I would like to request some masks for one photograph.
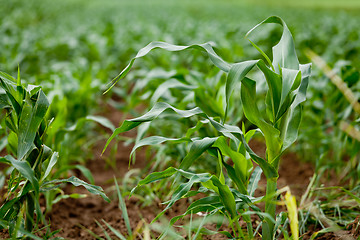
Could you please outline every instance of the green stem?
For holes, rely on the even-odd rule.
[[[263,222],[262,229],[262,239],[265,240],[272,240],[274,235],[274,222],[273,222],[276,216],[276,195],[275,195],[277,187],[277,180],[275,179],[267,179],[266,195],[265,212],[269,215],[267,216],[266,216]]]

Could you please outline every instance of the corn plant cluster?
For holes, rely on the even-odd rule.
[[[3,122],[3,127],[7,132],[7,149],[8,155],[0,158],[0,162],[11,166],[9,175],[6,198],[0,208],[0,220],[1,228],[8,228],[10,236],[14,238],[24,235],[33,238],[39,238],[31,232],[38,228],[39,223],[46,223],[44,215],[40,205],[40,196],[43,195],[47,198],[49,197],[48,193],[58,189],[61,183],[70,183],[76,186],[82,186],[92,193],[101,195],[105,200],[109,201],[101,187],[95,186],[87,183],[73,176],[67,179],[55,179],[53,169],[57,162],[59,154],[44,144],[47,135],[47,131],[52,125],[53,119],[47,119],[46,116],[50,104],[41,87],[33,85],[26,86],[21,83],[20,72],[16,80],[6,73],[0,72],[0,82],[2,91],[0,95],[1,103],[1,109],[4,110],[6,115]],[[46,236],[48,237],[53,234],[47,229]],[[53,199],[46,199],[49,204]]]
[[[139,182],[138,187],[166,178],[175,177],[174,181],[179,182],[182,176],[185,180],[180,184],[174,184],[173,195],[166,208],[155,219],[157,219],[177,201],[182,198],[202,192],[208,192],[209,196],[196,201],[190,205],[184,215],[172,219],[171,224],[186,215],[201,212],[205,212],[210,214],[221,213],[228,218],[229,225],[234,230],[232,234],[224,233],[230,237],[251,239],[255,236],[250,216],[256,213],[262,221],[262,239],[274,239],[281,222],[281,216],[276,216],[277,181],[280,158],[282,154],[297,138],[302,112],[301,103],[305,101],[307,88],[310,75],[310,64],[300,65],[296,55],[292,36],[288,28],[282,19],[278,17],[270,17],[249,31],[248,35],[259,26],[266,23],[273,23],[280,24],[284,29],[279,43],[273,47],[273,61],[254,43],[250,41],[256,49],[260,51],[265,60],[253,60],[230,64],[221,59],[215,52],[209,43],[187,46],[178,46],[162,42],[154,42],[139,51],[137,55],[121,73],[113,80],[112,87],[129,72],[135,60],[146,55],[154,48],[160,48],[170,51],[179,51],[191,48],[198,49],[206,52],[214,65],[227,74],[225,92],[226,99],[224,109],[224,115],[209,116],[200,106],[189,110],[180,110],[164,102],[157,102],[152,109],[143,116],[133,119],[124,121],[122,125],[114,131],[105,148],[116,135],[134,128],[145,122],[153,121],[164,112],[170,110],[184,118],[199,116],[203,124],[211,125],[217,132],[217,137],[209,136],[193,137],[189,134],[177,139],[168,138],[164,136],[153,136],[139,140],[133,149],[133,153],[139,146],[159,144],[168,141],[185,142],[190,145],[190,149],[177,168],[171,167],[163,171],[149,174],[145,179]],[[237,126],[226,124],[230,97],[239,82],[241,86],[240,96],[242,108],[247,120],[259,129],[246,131],[245,127],[241,129]],[[205,151],[216,158],[219,170],[217,174],[205,173],[195,173],[189,170]],[[264,106],[263,111],[259,109],[256,88],[257,81],[247,76],[256,68],[261,72],[266,80],[268,88],[266,96],[260,103]],[[256,131],[262,134],[266,143],[266,158],[259,157],[248,145],[250,139]],[[262,171],[267,179],[266,196],[254,198],[254,194]],[[241,217],[247,224],[247,230],[245,234],[239,223]],[[265,200],[265,212],[261,211],[255,204]],[[200,190],[192,190],[194,185],[201,185]],[[260,166],[254,169],[252,161]],[[226,160],[232,159],[232,165]]]

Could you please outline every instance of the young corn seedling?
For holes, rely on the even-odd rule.
[[[152,121],[165,111],[172,111],[184,118],[195,116],[201,118],[202,124],[210,124],[218,133],[217,137],[207,136],[192,138],[188,131],[185,137],[177,139],[160,136],[152,136],[138,141],[131,154],[139,147],[146,145],[154,145],[169,141],[190,143],[190,149],[178,168],[171,167],[163,171],[150,174],[143,180],[139,182],[138,186],[174,176],[177,182],[182,175],[187,181],[177,186],[172,197],[164,211],[171,207],[178,199],[201,192],[210,192],[211,196],[199,200],[190,205],[186,214],[192,214],[198,212],[219,212],[225,215],[228,219],[236,238],[253,238],[253,232],[250,215],[256,213],[262,221],[262,238],[267,240],[274,239],[277,228],[276,221],[276,195],[279,164],[281,155],[297,138],[302,112],[301,103],[306,100],[306,94],[311,68],[311,64],[301,65],[297,58],[292,36],[284,21],[280,17],[272,16],[263,21],[248,32],[247,36],[259,26],[268,23],[276,23],[283,27],[282,37],[277,45],[273,47],[272,61],[256,44],[249,40],[254,47],[259,51],[265,60],[253,60],[230,64],[221,59],[215,52],[209,43],[187,46],[179,46],[161,42],[154,42],[139,51],[129,64],[113,81],[109,90],[122,78],[129,72],[135,60],[148,54],[153,48],[160,48],[170,51],[179,51],[191,48],[205,51],[214,65],[227,74],[225,94],[226,98],[226,106],[224,106],[224,115],[216,116],[209,116],[202,110],[201,106],[190,110],[180,110],[166,103],[159,102],[155,104],[153,108],[143,116],[129,120],[125,120],[121,126],[115,130],[105,146],[105,149],[116,135],[134,128],[145,122]],[[239,82],[241,87],[240,95],[243,111],[248,121],[258,127],[258,131],[263,135],[266,143],[266,155],[263,159],[251,149],[248,142],[255,130],[246,133],[244,129],[226,124],[231,94]],[[208,173],[195,174],[189,171],[195,160],[201,156],[205,151],[218,159],[219,173],[215,175]],[[265,97],[259,96],[256,91],[257,80],[249,78],[251,69],[257,69],[261,72],[267,83],[268,89]],[[251,175],[253,168],[252,160],[257,163],[266,177],[267,183],[265,196],[259,199],[253,197],[261,171],[257,167]],[[240,216],[247,224],[247,233],[244,233],[239,224]],[[261,212],[255,204],[261,201],[265,201],[265,212]],[[194,192],[190,190],[194,184],[199,184],[203,188]],[[232,165],[227,162],[228,157],[233,161]],[[173,218],[172,224],[179,218]],[[223,168],[227,173],[227,179]],[[257,105],[262,104],[262,108]],[[231,237],[230,233],[226,234]]]
[[[0,162],[10,165],[12,170],[8,182],[8,190],[6,199],[0,207],[0,218],[2,227],[7,227],[11,236],[16,238],[18,233],[23,234],[31,233],[37,226],[39,222],[45,222],[39,201],[41,194],[49,191],[58,189],[60,183],[68,182],[76,186],[84,186],[89,192],[101,195],[105,200],[109,201],[101,187],[91,185],[75,177],[71,177],[68,179],[51,179],[53,167],[56,165],[59,154],[44,144],[46,136],[46,132],[52,121],[46,120],[46,114],[50,104],[41,87],[32,85],[24,86],[21,82],[19,73],[16,80],[6,73],[0,72],[0,84],[1,88],[0,99],[0,108],[6,112],[4,129],[5,128],[7,132],[7,140],[8,144],[7,149],[8,155],[0,158]]]

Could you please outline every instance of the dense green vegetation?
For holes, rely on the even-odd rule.
[[[146,1],[82,1],[11,1],[1,0],[0,36],[1,106],[0,139],[1,161],[7,165],[0,173],[0,188],[5,195],[1,198],[0,223],[14,238],[34,234],[40,223],[47,224],[38,202],[41,196],[45,196],[46,212],[51,211],[52,204],[64,197],[59,184],[67,181],[107,198],[99,187],[94,186],[94,180],[85,163],[93,157],[93,148],[101,139],[122,140],[118,134],[138,126],[136,138],[126,140],[135,144],[131,157],[134,161],[137,148],[150,145],[148,149],[147,168],[121,189],[124,196],[131,193],[143,201],[141,205],[150,205],[155,195],[168,205],[155,221],[180,198],[193,198],[197,194],[207,195],[189,205],[185,213],[173,219],[161,237],[200,239],[202,235],[215,233],[205,229],[207,222],[224,223],[229,228],[221,232],[230,239],[257,237],[261,235],[264,239],[283,238],[299,239],[311,224],[319,228],[320,233],[340,231],[359,215],[360,139],[359,135],[360,61],[360,33],[357,26],[360,18],[355,12],[360,6],[357,1],[280,1],[275,4],[268,1],[166,1],[162,0]],[[308,188],[297,205],[288,189],[276,189],[280,159],[285,152],[293,152],[303,161],[311,162],[315,167],[315,172]],[[207,213],[201,223],[188,226],[186,231],[175,231],[172,226],[178,220],[197,213]],[[102,115],[106,105],[133,116],[132,120],[117,119],[117,127]],[[261,157],[253,152],[248,144],[251,138],[265,142],[267,148],[266,157]],[[254,196],[262,171],[267,179],[266,196]],[[247,36],[246,33],[260,22],[272,15],[280,16],[284,21],[272,17],[267,21],[281,24],[261,24]],[[87,183],[71,177],[73,168],[81,171]],[[334,176],[338,177],[337,185],[330,188],[321,184]],[[288,207],[280,213],[275,213],[276,200]],[[255,215],[261,220],[254,229],[253,219]],[[48,231],[41,238],[51,238],[55,234]],[[34,121],[24,117],[25,113],[34,116]],[[42,102],[43,110],[37,110],[38,102]],[[240,227],[239,219],[246,223],[246,227]],[[114,134],[110,136],[104,129],[110,129]],[[261,201],[266,203],[265,209],[261,209]],[[115,232],[122,239],[125,233]],[[137,54],[141,59],[131,61]],[[336,74],[341,82],[333,79]],[[163,186],[171,187],[170,193]],[[323,60],[329,67],[321,65]],[[96,123],[104,127],[99,130]]]

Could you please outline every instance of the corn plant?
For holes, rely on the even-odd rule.
[[[167,141],[188,143],[190,147],[188,152],[178,168],[171,167],[161,172],[152,173],[139,183],[136,187],[173,176],[178,183],[182,177],[186,179],[184,183],[176,185],[172,197],[164,211],[157,216],[156,220],[179,199],[201,192],[208,192],[212,195],[199,200],[190,205],[186,214],[201,212],[219,212],[228,218],[229,224],[233,229],[234,237],[251,239],[254,235],[251,222],[250,215],[256,213],[262,221],[262,239],[273,239],[279,227],[276,220],[276,198],[278,171],[281,154],[296,140],[301,119],[302,111],[301,103],[305,102],[311,64],[301,65],[297,58],[291,33],[285,23],[281,18],[273,16],[268,18],[249,31],[247,36],[259,26],[266,23],[273,23],[280,24],[283,28],[282,36],[278,44],[273,47],[273,61],[254,43],[250,40],[251,44],[260,52],[264,60],[253,60],[230,64],[219,57],[209,43],[187,46],[180,46],[162,42],[154,42],[141,49],[128,65],[112,82],[109,90],[129,72],[135,60],[146,55],[154,48],[160,48],[170,51],[179,51],[191,48],[205,51],[214,65],[227,74],[225,93],[226,101],[224,108],[224,114],[219,116],[210,116],[199,107],[188,110],[180,110],[166,103],[160,102],[156,103],[152,109],[143,116],[129,120],[125,120],[121,126],[115,130],[105,146],[105,149],[116,135],[134,128],[145,122],[152,122],[165,111],[171,111],[183,118],[199,117],[202,125],[207,124],[213,127],[219,135],[215,136],[190,137],[197,129],[189,130],[182,138],[168,138],[164,136],[153,136],[142,139],[135,144],[131,156],[137,148],[146,145],[156,145]],[[259,129],[247,131],[243,128],[226,124],[231,94],[239,82],[241,87],[240,96],[242,109],[248,121],[255,125]],[[205,173],[193,173],[190,168],[194,163],[205,151],[217,159],[219,170],[217,174]],[[256,130],[264,136],[266,144],[266,154],[265,159],[259,156],[249,147],[248,142]],[[256,68],[261,72],[266,81],[268,88],[266,96],[262,98],[256,93],[256,85],[257,81],[250,78],[251,74]],[[262,170],[267,180],[266,195],[260,199],[252,197]],[[241,216],[247,224],[247,230],[245,234],[238,223]],[[261,212],[255,204],[261,201],[265,201],[265,212]],[[200,189],[194,192],[190,191],[193,185],[202,185]],[[253,169],[252,161],[256,162],[260,168]],[[180,218],[173,218],[172,224]],[[229,163],[226,159],[231,159],[233,163]],[[257,105],[262,104],[262,108]]]
[[[50,104],[44,93],[39,86],[29,85],[27,87],[21,83],[20,74],[19,72],[17,80],[5,73],[0,72],[0,85],[2,90],[0,95],[1,103],[1,109],[6,112],[4,129],[5,128],[7,132],[7,151],[9,154],[0,158],[0,162],[11,166],[11,171],[8,181],[7,198],[0,208],[0,218],[2,227],[9,227],[9,232],[12,237],[17,237],[17,234],[29,234],[36,228],[39,222],[45,223],[45,219],[41,209],[39,201],[41,193],[57,189],[61,183],[70,183],[76,186],[84,186],[89,192],[101,195],[105,200],[109,201],[101,187],[91,185],[75,177],[71,177],[67,179],[50,179],[53,175],[53,168],[56,164],[58,159],[58,153],[54,151],[44,144],[46,137],[47,129],[51,126],[52,120],[47,120],[45,117]]]

